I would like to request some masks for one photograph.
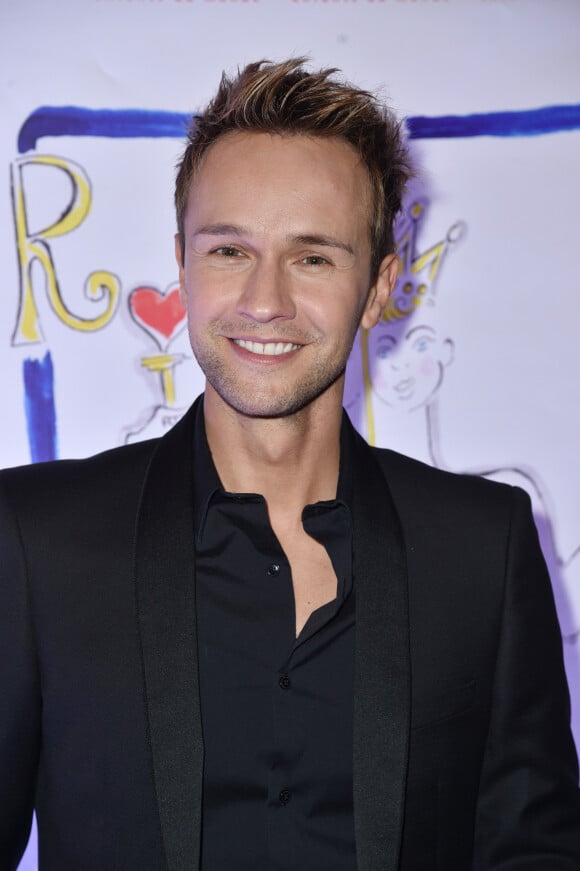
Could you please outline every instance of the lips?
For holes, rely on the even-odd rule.
[[[415,383],[415,379],[411,377],[400,381],[394,385],[394,389],[401,397],[408,396],[413,392]]]
[[[289,342],[268,342],[264,343],[250,340],[240,339],[233,339],[234,344],[253,354],[264,356],[280,356],[299,349],[301,345],[296,344]]]

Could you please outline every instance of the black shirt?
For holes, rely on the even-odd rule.
[[[337,598],[314,611],[296,639],[291,568],[268,520],[265,500],[258,494],[228,494],[222,488],[208,448],[200,404],[195,426],[195,481],[196,587],[201,705],[204,746],[202,871],[356,871],[352,786],[352,740],[355,601],[352,580],[351,490],[348,436],[344,427],[341,436],[341,466],[337,499],[305,507],[302,518],[305,531],[325,546],[337,577]]]

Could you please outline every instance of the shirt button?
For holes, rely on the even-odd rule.
[[[267,572],[269,576],[275,577],[279,575],[280,569],[280,565],[275,563],[273,563],[268,567]]]
[[[291,688],[290,687],[291,683],[289,678],[287,674],[285,674],[279,677],[279,684],[280,688],[285,689]]]
[[[284,789],[280,791],[279,796],[279,800],[282,805],[287,805],[290,799],[290,793],[288,789]]]

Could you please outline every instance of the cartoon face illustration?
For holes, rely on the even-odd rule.
[[[443,379],[444,369],[453,361],[453,342],[449,339],[440,339],[436,330],[427,324],[413,326],[398,338],[388,325],[379,324],[369,335],[369,374],[374,393],[387,405],[396,408],[405,408],[410,411],[428,404],[436,393]]]

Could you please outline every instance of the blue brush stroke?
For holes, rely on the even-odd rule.
[[[99,110],[73,106],[54,107],[44,106],[33,111],[24,122],[20,129],[17,145],[19,154],[34,149],[39,139],[45,136],[85,136],[115,138],[184,138],[192,117],[190,113],[181,113],[158,110],[145,110],[127,109],[115,110],[103,109]]]
[[[529,110],[483,113],[460,116],[442,116],[436,117],[416,116],[407,119],[406,123],[411,139],[452,138],[463,138],[481,136],[512,137],[526,137],[580,129],[580,104],[574,105],[552,106]]]
[[[21,127],[18,138],[18,152],[22,153],[35,148],[39,139],[45,136],[85,136],[115,138],[183,138],[191,120],[191,114],[153,110],[124,109],[120,110],[90,109],[75,106],[51,107],[40,107],[30,114]],[[483,136],[509,137],[541,135],[580,129],[580,103],[527,110],[444,116],[416,116],[405,119],[411,139],[451,138]]]
[[[54,398],[54,380],[53,365],[51,355],[48,351],[43,359],[24,359],[23,372],[25,392],[25,409],[31,458],[33,462],[38,462],[56,459],[57,455],[56,420],[56,414]]]

